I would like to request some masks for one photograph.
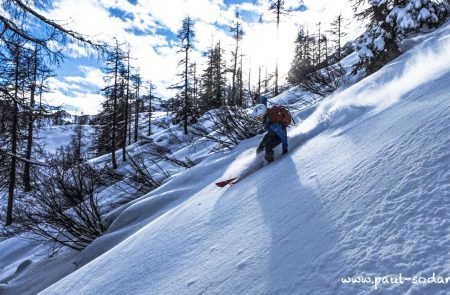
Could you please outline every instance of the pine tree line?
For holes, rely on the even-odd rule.
[[[42,100],[42,94],[49,89],[47,85],[47,80],[52,74],[51,67],[59,64],[64,57],[61,50],[70,42],[75,42],[81,45],[98,49],[102,48],[102,44],[96,44],[78,33],[68,30],[44,16],[34,6],[44,4],[39,1],[35,1],[34,5],[18,0],[0,0],[0,7],[2,13],[0,17],[0,158],[0,189],[7,191],[7,203],[5,215],[5,225],[11,225],[13,221],[15,199],[18,192],[31,192],[36,184],[36,178],[33,174],[36,169],[46,164],[36,161],[36,156],[40,149],[35,140],[35,131],[44,117],[51,115]],[[34,30],[35,26],[41,30]]]
[[[324,32],[321,29],[321,23],[317,24],[316,32],[312,32],[307,28],[303,26],[300,27],[295,42],[295,47],[294,56],[288,76],[288,81],[295,85],[302,85],[309,82],[308,75],[326,67],[339,61],[351,52],[347,47],[344,51],[342,39],[347,35],[347,22],[340,13],[330,24],[330,29]]]
[[[106,51],[106,60],[105,65],[102,69],[106,85],[101,91],[105,99],[102,103],[102,110],[95,118],[94,123],[98,126],[95,138],[95,150],[98,155],[111,153],[111,161],[113,169],[118,168],[118,163],[116,154],[117,150],[121,149],[122,162],[125,162],[127,153],[126,147],[133,142],[138,142],[140,125],[139,114],[145,110],[144,105],[146,100],[148,107],[148,136],[151,132],[152,100],[156,99],[152,92],[153,88],[150,83],[149,95],[143,95],[141,91],[144,85],[139,71],[133,68],[130,63],[132,58],[130,54],[130,50],[125,51],[125,45],[116,40],[116,44]]]
[[[0,187],[8,186],[8,202],[6,218],[6,224],[11,224],[15,191],[19,184],[23,191],[28,192],[32,190],[32,162],[34,153],[39,150],[34,140],[37,123],[47,112],[43,106],[41,98],[43,92],[46,88],[45,83],[51,72],[45,63],[38,44],[33,48],[26,47],[26,41],[19,39],[5,41],[1,49],[0,61],[1,65],[0,78],[0,111],[1,115],[0,120],[0,152],[2,159],[2,169],[0,179]]]

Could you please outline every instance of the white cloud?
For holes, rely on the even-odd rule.
[[[257,73],[259,65],[263,66],[263,71],[273,72],[278,58],[280,76],[285,75],[289,68],[294,47],[294,42],[299,24],[308,25],[311,31],[315,29],[318,21],[322,20],[323,31],[340,11],[345,15],[351,15],[351,8],[347,0],[304,0],[308,10],[304,12],[293,12],[289,15],[281,17],[280,34],[277,38],[274,16],[268,9],[268,0],[250,1],[225,7],[223,0],[139,0],[135,6],[127,0],[54,0],[52,10],[47,13],[50,18],[58,20],[67,20],[67,27],[95,39],[111,41],[114,36],[121,41],[129,43],[133,60],[132,65],[139,68],[144,79],[151,80],[157,87],[160,94],[167,96],[172,94],[166,87],[178,81],[176,74],[178,73],[177,64],[180,57],[177,53],[177,44],[172,39],[180,28],[183,18],[189,16],[196,20],[195,30],[196,34],[195,42],[196,52],[192,55],[197,57],[199,69],[204,61],[200,58],[201,52],[206,50],[211,44],[219,41],[228,54],[226,62],[230,61],[230,51],[235,45],[228,28],[235,19],[235,10],[243,11],[248,18],[248,13],[254,13],[254,20],[244,24],[245,35],[242,44],[244,51],[244,76],[248,75],[248,69],[251,65],[253,73]],[[59,84],[70,82],[79,85],[89,83],[98,87],[102,86],[101,71],[90,68],[83,72],[82,77],[68,77]],[[85,49],[75,45],[70,45],[67,50],[69,56],[77,57],[89,55]],[[286,6],[297,4],[297,0],[286,0]],[[261,24],[256,21],[261,13],[265,22]],[[172,35],[162,34],[160,30],[171,31]],[[254,82],[257,75],[252,74]],[[110,12],[114,8],[115,14]]]
[[[137,6],[141,9],[148,11],[153,18],[161,24],[169,29],[173,32],[177,32],[181,26],[182,21],[187,15],[194,19],[199,19],[208,23],[213,23],[217,22],[223,24],[227,22],[224,12],[225,12],[223,1],[219,0],[172,0],[168,1],[154,0],[149,0],[145,1],[138,1]]]
[[[64,80],[71,83],[81,84],[81,86],[86,85],[94,86],[98,88],[102,88],[105,86],[105,82],[103,80],[103,74],[100,69],[94,67],[80,66],[80,70],[83,72],[83,76],[72,76],[64,77]]]
[[[54,77],[50,77],[48,80],[48,84],[51,85],[51,89],[57,89],[62,92],[66,92],[71,91],[78,90],[82,89],[80,85],[66,82]]]
[[[100,104],[104,99],[101,95],[97,93],[81,92],[78,91],[74,92],[69,96],[59,90],[51,92],[44,95],[44,101],[49,104],[59,106],[68,105],[72,106],[76,108],[81,112],[85,114],[97,114],[100,110]]]
[[[48,103],[54,105],[70,105],[76,107],[82,112],[88,114],[96,114],[100,109],[100,105],[104,98],[99,94],[98,89],[104,87],[103,75],[100,69],[93,67],[81,66],[78,68],[82,71],[82,76],[69,76],[61,78],[52,77],[48,79],[48,83],[52,92],[44,93],[44,100]]]

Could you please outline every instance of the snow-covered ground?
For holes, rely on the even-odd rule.
[[[69,124],[67,125],[58,125],[46,126],[38,129],[37,135],[38,141],[42,146],[43,150],[49,153],[54,153],[60,148],[64,146],[69,145],[74,135],[75,130],[78,126],[74,124]],[[94,127],[87,125],[81,125],[84,135],[82,139],[83,141],[83,153],[87,152],[92,147],[93,141],[92,141],[95,131]]]
[[[66,252],[49,259],[37,256],[38,250],[29,248],[25,242],[7,240],[0,244],[0,285],[0,294],[32,294],[59,279],[41,294],[360,294],[447,294],[450,290],[450,106],[450,24],[427,36],[423,41],[376,73],[341,92],[322,101],[313,111],[307,110],[295,116],[305,119],[289,130],[290,152],[269,165],[251,173],[234,186],[220,189],[213,183],[260,165],[254,151],[261,136],[244,141],[231,151],[212,155],[205,158],[196,166],[179,174],[154,191],[111,212],[107,218],[109,225],[107,232],[79,254]],[[348,277],[355,281],[346,284]]]

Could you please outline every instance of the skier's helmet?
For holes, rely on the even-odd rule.
[[[254,93],[252,97],[253,99],[253,101],[258,102],[259,98],[259,94],[258,93]]]
[[[252,116],[259,121],[262,121],[267,112],[267,107],[263,104],[257,104],[253,110],[252,115]]]

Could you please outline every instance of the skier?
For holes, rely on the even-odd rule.
[[[270,163],[274,160],[274,153],[273,149],[281,143],[282,145],[282,155],[286,154],[288,151],[288,142],[286,126],[280,123],[275,122],[271,122],[267,113],[267,109],[266,105],[262,104],[258,104],[254,109],[252,115],[254,118],[263,124],[264,128],[267,132],[258,147],[256,153],[258,154],[265,151],[264,157],[266,161]]]
[[[262,123],[267,133],[262,140],[255,153],[259,154],[263,151],[265,151],[264,159],[269,163],[274,160],[274,151],[273,149],[281,143],[282,147],[283,155],[288,152],[287,128],[293,120],[291,115],[286,107],[276,105],[268,109],[265,104],[258,104],[253,110],[252,117]],[[251,165],[246,168],[252,168],[242,172],[236,176],[215,183],[217,186],[222,188],[228,185],[234,185],[257,169],[261,168],[259,159],[255,159],[256,161],[253,160]],[[262,99],[258,95],[256,99]],[[265,98],[265,103],[267,103],[267,98]]]

